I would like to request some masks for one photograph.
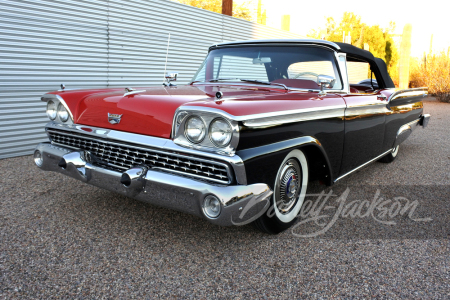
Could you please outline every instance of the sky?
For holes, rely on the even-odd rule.
[[[411,55],[418,57],[423,56],[424,51],[429,52],[431,35],[433,34],[433,51],[447,50],[450,45],[450,31],[449,27],[450,13],[450,1],[437,0],[415,1],[381,0],[373,1],[349,0],[335,1],[327,0],[313,1],[291,0],[262,0],[263,6],[266,10],[267,16],[267,25],[276,28],[281,28],[281,15],[290,14],[290,31],[305,36],[312,29],[325,28],[326,17],[332,16],[338,25],[345,11],[352,12],[360,16],[363,22],[369,25],[379,25],[386,28],[391,20],[396,24],[396,34],[402,34],[404,25],[408,23],[412,24]],[[234,0],[240,2],[247,0]]]

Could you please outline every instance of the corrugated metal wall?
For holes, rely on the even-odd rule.
[[[65,83],[72,88],[106,86],[108,69],[107,24],[107,3],[103,1],[68,1],[0,0],[0,7],[0,158],[30,154],[35,145],[45,138],[43,126],[48,120],[45,114],[45,103],[40,101],[40,96],[46,92],[58,89],[60,83]]]
[[[45,104],[40,101],[41,94],[58,89],[63,82],[67,89],[127,86],[159,86],[163,80],[168,33],[171,38],[167,70],[180,72],[178,84],[185,84],[192,78],[205,56],[210,45],[224,41],[265,38],[298,38],[298,35],[166,0],[40,0],[0,0],[0,158],[30,154],[38,142],[46,140],[43,128],[48,119],[45,114]]]

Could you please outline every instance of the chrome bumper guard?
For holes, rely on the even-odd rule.
[[[203,217],[215,224],[225,226],[247,224],[254,220],[265,212],[269,206],[271,197],[273,193],[269,186],[265,184],[239,185],[218,185],[160,171],[139,167],[132,168],[122,173],[114,171],[95,165],[92,158],[83,151],[75,151],[71,149],[41,142],[36,148],[34,158],[37,166],[46,171],[54,171],[74,178],[89,184],[115,192],[145,202]],[[211,218],[204,213],[203,206],[204,198],[209,195],[215,195],[221,202],[221,211],[219,217]]]
[[[418,126],[422,126],[424,128],[428,125],[431,115],[429,114],[424,114],[419,118],[400,127],[400,128],[397,133],[396,139],[394,143],[393,148],[394,148],[404,142]]]
[[[419,123],[424,128],[426,128],[430,120],[431,116],[430,114],[423,114],[425,115],[421,116]]]

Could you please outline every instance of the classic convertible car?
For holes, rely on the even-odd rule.
[[[292,226],[302,206],[309,181],[318,180],[329,186],[373,161],[391,162],[398,156],[400,144],[419,126],[426,126],[431,116],[423,113],[422,98],[427,95],[427,88],[396,90],[384,62],[370,53],[350,45],[319,40],[254,40],[218,44],[210,47],[208,55],[189,85],[175,86],[176,74],[169,74],[163,87],[114,89],[61,90],[45,94],[41,100],[47,102],[47,114],[51,121],[46,126],[49,142],[39,144],[34,151],[34,161],[41,170],[58,172],[90,184],[143,201],[197,215],[219,225],[238,225],[252,222],[263,231],[276,234]]]

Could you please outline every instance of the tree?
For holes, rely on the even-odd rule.
[[[233,2],[233,17],[239,18],[242,19],[249,21],[252,21],[252,15],[250,10],[248,7],[248,2],[244,2],[240,4],[238,4],[235,2]],[[264,20],[264,26],[265,24],[265,18]]]
[[[261,0],[258,0],[257,11],[257,23],[259,24],[266,25],[266,10],[262,11],[262,5]]]
[[[343,38],[344,34],[346,35],[350,34],[352,40],[352,44],[358,40],[360,36],[362,28],[367,25],[361,22],[361,18],[351,12],[344,12],[343,17],[338,27],[332,17],[327,18],[327,37],[326,39],[330,41],[341,42]]]
[[[380,25],[375,25],[373,26],[365,26],[364,43],[368,43],[369,45],[370,52],[376,57],[382,58],[386,61],[386,42],[383,30],[378,26]]]
[[[386,44],[385,51],[385,61],[390,75],[394,82],[398,85],[399,72],[398,68],[399,58],[399,52],[396,46],[393,38],[396,25],[391,21],[388,28],[385,29],[384,36]]]
[[[223,12],[222,11],[222,0],[174,0],[180,3],[211,11],[219,13]],[[250,9],[248,7],[248,3],[246,2],[239,4],[233,1],[233,17],[239,18],[250,21],[252,20],[251,13]]]
[[[422,62],[417,59],[410,60],[410,78],[412,87],[428,87],[429,93],[435,96],[438,101],[450,103],[450,59],[449,52],[446,53],[443,51],[437,54],[431,53],[427,54]]]
[[[264,12],[262,14],[261,19],[261,23],[262,25],[266,25],[267,16],[266,14],[266,10],[264,10]]]
[[[386,63],[389,73],[395,82],[398,82],[398,70],[397,66],[399,58],[398,51],[393,39],[393,33],[395,29],[395,23],[391,21],[387,28],[382,28],[378,25],[369,26],[361,21],[361,17],[351,12],[344,12],[343,16],[338,26],[332,17],[326,18],[326,32],[324,36],[321,30],[312,30],[307,36],[320,39],[324,38],[329,41],[339,42],[343,42],[343,36],[351,35],[351,44],[364,50],[364,45],[366,42],[369,46],[369,51],[376,57],[382,58]]]

